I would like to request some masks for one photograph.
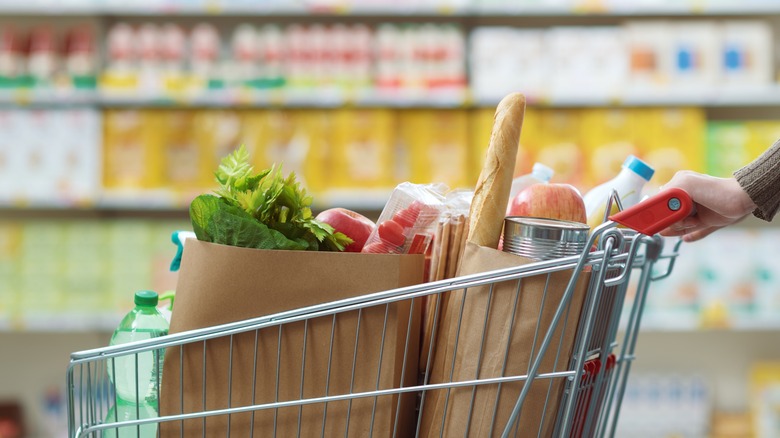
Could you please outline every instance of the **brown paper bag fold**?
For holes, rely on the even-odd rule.
[[[437,335],[429,383],[437,383],[522,375],[527,373],[551,322],[572,274],[572,269],[547,275],[528,276],[518,281],[510,281],[452,292],[445,302]],[[426,391],[422,409],[421,437],[454,436],[483,437],[500,436],[521,391],[524,382],[517,382]],[[523,406],[514,436],[552,436],[565,378],[535,380]],[[556,328],[552,343],[544,356],[539,373],[568,370],[580,315],[589,279],[589,273],[583,273],[579,279],[567,313]],[[478,273],[530,263],[528,259],[467,242],[459,275]]]
[[[265,329],[169,348],[166,352],[161,389],[160,416],[281,402],[397,387],[415,385],[417,377],[420,304],[409,300],[270,327]],[[257,250],[206,243],[191,239],[185,245],[170,333],[222,324],[419,283],[423,280],[423,256]],[[415,408],[416,394],[410,393],[400,396],[368,397],[352,400],[296,406],[164,423],[160,427],[161,436],[224,436],[228,431],[234,436],[315,436],[391,436],[396,426],[399,436],[410,436],[416,424]]]

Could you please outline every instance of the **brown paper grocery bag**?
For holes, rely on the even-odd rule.
[[[547,275],[539,275],[522,278],[518,295],[518,281],[511,281],[495,284],[493,288],[489,285],[453,292],[442,303],[443,311],[435,345],[433,363],[429,375],[429,384],[521,375],[526,375],[551,322],[572,274],[572,269]],[[426,391],[422,411],[421,437],[453,436],[492,437],[501,435],[523,386],[522,382],[507,383]],[[524,404],[514,436],[552,437],[565,379],[536,379]],[[553,341],[542,362],[539,373],[568,370],[580,314],[589,280],[589,273],[582,273],[568,310],[556,329]],[[530,260],[468,242],[459,274],[464,275],[527,264]],[[559,344],[561,353],[556,362]]]
[[[170,348],[166,352],[161,389],[160,412],[161,416],[281,402],[397,387],[415,385],[417,376],[417,355],[419,344],[419,303],[406,301],[312,319]],[[423,256],[257,250],[206,243],[191,239],[185,245],[170,332],[174,333],[231,322],[418,283],[423,281]],[[394,426],[399,430],[396,436],[410,436],[415,426],[416,393],[400,396],[371,397],[218,416],[163,423],[160,427],[162,437],[199,436],[255,436],[392,436]]]

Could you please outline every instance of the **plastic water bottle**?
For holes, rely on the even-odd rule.
[[[530,174],[519,176],[513,179],[512,185],[510,190],[509,203],[507,207],[507,215],[509,215],[512,200],[525,188],[531,185],[539,183],[548,183],[554,174],[554,170],[546,165],[537,162],[534,165]]]
[[[107,364],[109,377],[115,388],[118,403],[134,405],[144,405],[156,413],[158,408],[158,399],[164,355],[164,349],[158,349],[135,354],[125,355],[116,357]],[[152,291],[137,291],[134,297],[135,308],[124,317],[112,335],[109,345],[115,345],[167,335],[168,331],[168,322],[156,307],[158,303],[158,294]]]
[[[118,399],[116,404],[110,408],[104,422],[105,424],[118,423],[140,419],[156,418],[158,415],[157,411],[151,406],[145,403],[138,404],[128,403]],[[103,438],[157,438],[158,424],[154,423],[140,425],[124,426],[103,430]]]
[[[620,173],[612,179],[588,191],[583,198],[586,210],[588,224],[592,229],[604,222],[604,217],[606,205],[613,190],[616,191],[624,209],[631,207],[641,200],[642,192],[646,184],[653,176],[654,170],[651,166],[633,155],[629,155],[624,162]],[[617,206],[613,204],[610,214],[617,213]]]

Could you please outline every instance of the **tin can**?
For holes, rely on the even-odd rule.
[[[538,261],[547,260],[581,254],[585,249],[588,239],[590,228],[583,223],[543,218],[531,217],[511,216],[505,218],[503,241],[503,251],[515,254]]]

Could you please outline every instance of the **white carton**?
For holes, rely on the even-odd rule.
[[[768,22],[756,21],[726,21],[722,26],[722,40],[720,58],[720,66],[723,86],[736,91],[755,89],[762,90],[773,83],[773,68],[774,60],[772,32]]]
[[[672,37],[672,60],[667,65],[669,69],[670,89],[677,95],[682,92],[687,96],[705,96],[714,90],[719,79],[719,72],[718,65],[720,41],[720,26],[713,22],[694,21],[676,22],[670,26]]]

